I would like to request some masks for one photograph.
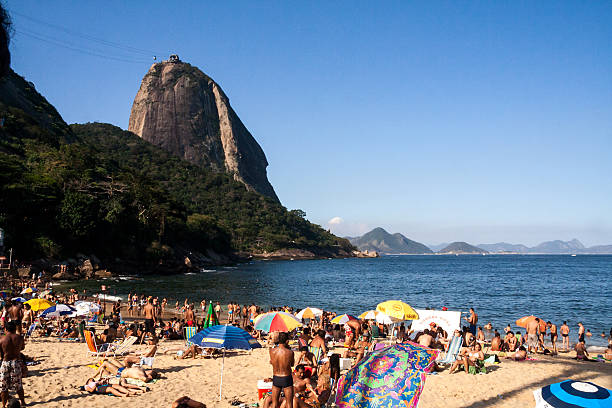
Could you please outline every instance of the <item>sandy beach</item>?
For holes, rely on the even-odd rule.
[[[145,394],[118,401],[119,397],[94,395],[78,390],[79,386],[96,373],[96,369],[86,366],[96,360],[87,356],[87,344],[60,342],[55,338],[35,338],[26,345],[25,354],[38,360],[41,364],[30,367],[29,376],[23,381],[28,406],[45,407],[114,407],[118,406],[145,407],[169,407],[176,398],[185,395],[205,403],[209,407],[230,407],[233,399],[249,404],[257,402],[257,380],[271,375],[267,348],[228,355],[225,360],[223,398],[218,402],[219,378],[221,359],[203,358],[183,360],[175,360],[172,354],[157,354],[154,366],[162,372],[162,379],[150,386],[151,390]],[[515,362],[503,359],[500,365],[489,365],[489,372],[485,375],[470,375],[460,372],[449,375],[447,371],[428,377],[419,407],[423,408],[527,407],[535,406],[532,391],[542,386],[569,378],[594,382],[601,386],[612,389],[612,364],[571,360],[573,352],[555,357],[536,355],[536,361]],[[165,341],[160,344],[160,351],[182,347],[184,341]],[[147,346],[134,346],[136,352],[143,351]]]

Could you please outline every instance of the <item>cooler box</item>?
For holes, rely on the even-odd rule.
[[[352,364],[352,359],[348,358],[340,358],[340,370],[347,370],[351,368]]]
[[[263,398],[263,397],[266,393],[271,391],[272,387],[272,382],[266,382],[262,380],[258,380],[257,386],[258,388],[258,398],[259,400]]]

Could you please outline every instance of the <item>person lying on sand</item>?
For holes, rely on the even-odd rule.
[[[513,355],[509,355],[505,358],[510,359],[517,361],[521,361],[526,360],[527,356],[527,351],[522,345]]]
[[[484,354],[481,349],[481,344],[477,343],[470,347],[467,352],[465,352],[454,362],[449,371],[449,374],[452,374],[462,363],[464,366],[466,373],[469,373],[469,367],[477,365],[479,361],[482,362],[484,361]]]
[[[97,381],[93,378],[89,378],[86,383],[81,389],[93,394],[109,394],[121,397],[132,396],[139,395],[147,390],[146,388],[130,384],[125,379],[121,379],[119,383],[115,384],[110,384],[109,380],[101,380]]]
[[[205,404],[194,400],[186,396],[184,396],[174,401],[171,407],[172,408],[206,408]]]
[[[159,373],[155,369],[145,370],[141,367],[133,366],[133,362],[127,360],[124,364],[114,359],[105,359],[100,366],[98,372],[94,378],[100,378],[105,375],[119,375],[123,378],[131,378],[140,380],[144,382],[147,382],[159,377]]]

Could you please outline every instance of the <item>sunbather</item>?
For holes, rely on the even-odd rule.
[[[525,348],[521,346],[514,354],[510,355],[509,355],[505,358],[511,359],[517,361],[521,361],[526,360],[527,356],[527,352]]]
[[[481,345],[477,342],[475,345],[471,346],[467,352],[465,352],[454,362],[449,371],[449,374],[451,374],[463,363],[465,370],[466,373],[469,373],[469,366],[476,366],[484,361],[484,354],[481,349]]]
[[[127,360],[124,364],[114,359],[104,359],[100,365],[98,373],[93,377],[99,379],[106,375],[119,375],[123,378],[131,378],[140,380],[144,382],[148,382],[155,378],[159,378],[159,374],[155,369],[146,370],[140,367],[133,366],[133,362]]]
[[[146,391],[146,388],[130,384],[125,379],[121,379],[119,383],[112,384],[107,380],[101,380],[97,381],[90,377],[82,388],[89,393],[98,394],[110,394],[121,397],[138,395]]]

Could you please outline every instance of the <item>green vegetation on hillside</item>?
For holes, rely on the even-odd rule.
[[[19,249],[21,258],[70,256],[77,252],[94,253],[101,257],[115,257],[155,263],[173,256],[177,248],[204,252],[207,248],[223,253],[238,251],[258,252],[289,248],[305,248],[319,255],[332,256],[341,249],[351,250],[350,244],[306,220],[303,210],[288,210],[273,200],[246,189],[242,184],[231,179],[230,175],[213,173],[175,157],[128,132],[107,124],[66,125],[44,98],[20,77],[12,73],[10,88],[0,82],[0,90],[17,88],[32,99],[20,107],[13,106],[11,98],[0,95],[0,117],[5,117],[5,124],[0,129],[0,225],[5,229],[7,244]],[[32,116],[37,109],[51,118],[43,123]],[[32,105],[32,113],[25,108]]]

